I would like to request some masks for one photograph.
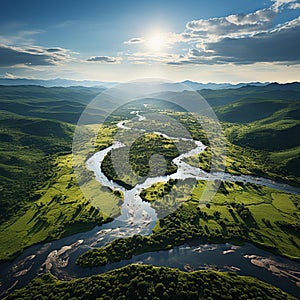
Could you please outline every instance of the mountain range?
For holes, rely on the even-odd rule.
[[[62,87],[79,86],[90,87],[109,88],[118,84],[118,82],[105,82],[101,81],[81,80],[83,81],[77,80],[63,79],[59,78],[46,80],[39,79],[17,78],[0,78],[0,85],[37,85],[47,87]],[[162,90],[175,91],[182,91],[185,89],[190,89],[197,90],[208,89],[215,90],[233,88],[239,88],[245,86],[264,86],[269,83],[254,82],[233,84],[229,83],[213,83],[211,82],[207,83],[193,82],[195,81],[186,80],[185,81],[173,83],[174,82],[168,82],[160,83]]]

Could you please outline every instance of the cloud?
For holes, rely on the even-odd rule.
[[[296,27],[282,27],[269,33],[265,33],[257,36],[244,38],[239,40],[227,38],[216,44],[209,45],[214,52],[215,56],[219,57],[222,61],[238,63],[272,62],[296,62],[300,63],[300,25]]]
[[[265,8],[267,9],[258,10],[253,13],[245,14],[238,14],[230,15],[225,17],[195,20],[191,21],[186,24],[186,30],[185,34],[189,34],[189,38],[197,39],[202,42],[212,41],[211,42],[219,40],[223,38],[228,37],[236,38],[253,35],[271,28],[273,19],[276,17],[276,12],[271,8]]]
[[[294,2],[297,2],[297,0],[273,0],[271,1],[275,3],[272,6],[272,8],[276,11],[278,11],[281,7]]]
[[[5,73],[3,77],[3,78],[8,79],[14,79],[18,78],[15,74],[9,73]]]
[[[240,38],[227,37],[213,42],[207,42],[204,50],[200,44],[200,49],[190,49],[184,57],[178,60],[167,62],[170,64],[219,64],[227,63],[242,64],[250,64],[258,62],[271,62],[292,64],[295,63],[300,63],[300,17],[299,17],[274,28],[274,29],[256,34],[252,36],[247,36]]]
[[[122,60],[122,58],[120,57],[102,56],[93,56],[95,57],[91,57],[87,59],[87,61],[92,62],[109,63],[120,63]]]
[[[204,19],[194,20],[187,22],[185,31],[179,34],[173,33],[173,38],[171,39],[171,43],[182,42],[197,42],[204,45],[210,42],[216,42],[225,38],[244,38],[248,36],[250,37],[262,33],[267,32],[273,29],[276,18],[279,12],[279,8],[284,7],[288,8],[288,4],[292,7],[298,7],[298,3],[294,3],[300,0],[272,0],[273,4],[269,8],[260,9],[250,13],[233,14],[223,17]]]
[[[0,47],[0,67],[9,67],[18,65],[35,66],[46,66],[57,65],[63,62],[71,61],[70,51],[66,49],[60,48],[47,49],[37,46],[32,46],[29,48],[24,48],[5,45],[1,44]],[[57,51],[50,51],[54,49]]]
[[[144,43],[144,39],[142,38],[132,38],[127,41],[124,41],[124,44],[139,44]]]
[[[61,48],[60,48],[49,48],[45,50],[48,52],[60,52],[65,50]]]
[[[239,64],[250,64],[258,62],[273,62],[281,64],[300,64],[300,16],[283,24],[275,25],[276,19],[279,13],[284,9],[291,9],[300,7],[299,1],[293,0],[272,0],[273,4],[269,7],[246,14],[234,14],[222,17],[205,19],[194,20],[187,22],[185,31],[177,36],[189,43],[189,50],[182,56],[174,57],[165,63],[173,65],[196,64],[224,64],[228,63]]]
[[[214,18],[194,20],[187,22],[184,32],[180,33],[175,33],[169,32],[164,35],[164,40],[168,47],[177,43],[183,44],[188,50],[179,49],[174,47],[174,51],[168,51],[173,53],[154,53],[149,52],[128,54],[128,61],[135,63],[165,63],[170,65],[203,64],[211,65],[215,64],[253,64],[259,62],[270,62],[280,64],[300,64],[300,16],[283,24],[275,25],[278,18],[278,14],[284,9],[292,9],[300,6],[299,1],[293,0],[272,0],[272,4],[268,8],[260,9],[250,13],[233,14],[226,16]],[[133,39],[126,42],[129,43],[139,42]],[[144,42],[147,43],[146,37]]]
[[[300,3],[292,3],[289,5],[289,9],[296,9],[300,8]]]

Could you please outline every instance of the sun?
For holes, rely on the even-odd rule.
[[[164,34],[160,32],[156,32],[156,33],[151,34],[147,40],[147,45],[152,51],[157,52],[162,52],[162,51],[166,46],[166,39],[165,34]]]

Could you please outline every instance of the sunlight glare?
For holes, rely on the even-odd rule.
[[[151,35],[150,36],[147,40],[147,45],[151,50],[156,52],[160,52],[165,48],[166,44],[166,38],[164,34],[160,32],[156,32]]]

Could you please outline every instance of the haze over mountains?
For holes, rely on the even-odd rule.
[[[0,85],[37,85],[47,87],[60,87],[79,86],[90,87],[109,88],[119,83],[117,82],[108,82],[100,81],[82,80],[84,81],[77,80],[63,79],[59,78],[46,80],[39,79],[17,78],[0,78]],[[259,82],[254,82],[233,84],[229,83],[213,83],[211,82],[207,83],[193,82],[195,81],[186,80],[182,82],[170,82],[160,83],[161,89],[171,91],[179,91],[183,90],[187,87],[195,90],[206,89],[218,90],[219,89],[238,88],[249,85],[254,86],[264,86],[270,83],[266,82],[263,83]]]
[[[97,95],[103,91],[103,88],[78,87],[47,87],[26,85],[20,86],[0,86],[1,110],[5,110],[19,115],[23,115],[40,118],[54,119],[71,123],[76,124],[82,112],[85,108]],[[262,100],[279,100],[283,99],[297,102],[300,95],[300,83],[281,84],[274,83],[264,86],[251,86],[249,85],[238,88],[216,90],[206,89],[202,89],[200,93],[206,100],[211,107],[216,107],[230,104],[236,101],[250,102],[254,104]],[[153,84],[149,94],[152,98],[165,99],[169,99],[180,105],[184,104],[185,107],[190,107],[191,111],[197,107],[196,103],[199,99],[196,93],[192,91],[172,90],[164,90],[172,87],[167,83],[162,89],[158,82],[157,85]],[[94,107],[90,106],[91,122],[96,118],[103,116],[112,111],[124,102],[124,97],[119,96],[125,92],[117,87],[109,91],[109,93],[103,93],[100,100],[97,103],[102,106]],[[234,114],[234,118],[242,118],[247,111],[241,112]],[[138,88],[138,83],[134,83],[128,86],[128,90]]]
[[[95,81],[85,80],[81,81],[65,79],[58,78],[54,79],[45,80],[39,79],[17,78],[0,78],[0,85],[37,85],[47,87],[62,87],[77,86],[94,87],[94,86],[107,88],[116,84],[116,82],[107,82]]]

